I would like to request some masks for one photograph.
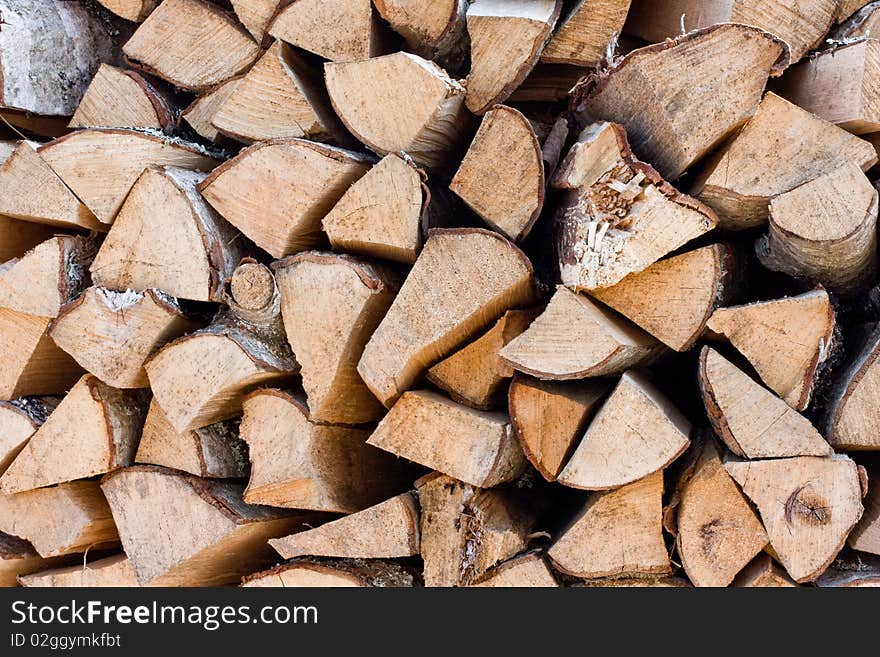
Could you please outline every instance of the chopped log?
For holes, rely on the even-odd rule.
[[[794,587],[798,586],[778,564],[767,553],[761,553],[753,559],[751,563],[742,570],[733,581],[732,586],[748,588],[771,588]]]
[[[5,262],[14,258],[20,257],[54,235],[58,231],[47,225],[43,225],[30,222],[16,220],[6,216],[0,215],[0,262]],[[6,198],[5,194],[0,194],[0,199]]]
[[[389,407],[427,369],[498,318],[506,309],[529,304],[534,294],[531,264],[521,251],[498,234],[478,229],[433,230],[420,255],[390,309],[367,344],[358,366],[358,372],[375,396]]]
[[[353,61],[364,60],[382,54],[384,50],[384,37],[381,25],[369,0],[294,0],[291,4],[280,10],[269,26],[269,35],[332,61]]]
[[[247,503],[350,514],[365,509],[405,490],[413,478],[413,469],[366,443],[370,433],[368,429],[331,425],[316,424],[310,421],[304,401],[280,390],[261,389],[247,396],[244,401],[244,414],[240,430],[241,437],[250,447],[251,477],[243,498]]]
[[[597,588],[687,588],[691,586],[684,578],[674,577],[638,576],[636,577],[618,577],[602,578],[587,580],[573,584],[572,587]]]
[[[201,137],[212,142],[221,142],[226,139],[213,124],[213,118],[222,106],[235,90],[243,77],[233,77],[213,89],[199,96],[185,109],[180,113],[180,119],[184,121]]]
[[[267,543],[268,539],[284,535],[303,526],[309,517],[242,503],[240,485],[214,480],[206,480],[151,466],[136,466],[108,475],[101,484],[118,527],[123,546],[140,585],[169,586],[213,586],[237,582],[242,576],[271,563],[273,552]]]
[[[199,323],[187,317],[182,311],[176,299],[159,290],[151,289],[144,292],[118,292],[99,287],[90,287],[74,301],[66,305],[49,328],[49,334],[58,346],[68,353],[86,370],[108,385],[123,389],[148,387],[149,383],[143,363],[164,344],[199,327]]]
[[[579,382],[567,382],[545,381],[517,374],[511,383],[508,394],[510,420],[526,458],[547,481],[554,481],[570,458],[589,421],[612,386],[607,380],[590,380]]]
[[[575,90],[574,104],[580,116],[589,116],[593,119],[620,120],[625,126],[634,150],[653,164],[665,179],[675,179],[743,125],[754,113],[769,76],[777,76],[788,66],[788,47],[783,41],[755,27],[723,23],[632,51],[619,62]],[[646,107],[656,108],[651,112],[644,111]]]
[[[155,8],[161,0],[98,0],[98,2],[110,11],[119,16],[127,20],[139,23],[146,19]]]
[[[560,533],[547,553],[555,568],[571,576],[587,579],[599,577],[671,573],[671,566],[662,535],[662,511],[663,473],[657,472],[616,490],[591,494],[583,508],[568,527]]]
[[[436,0],[427,4],[418,0],[374,0],[373,4],[383,19],[389,23],[393,30],[403,36],[409,49],[416,54],[429,60],[437,61],[442,66],[455,70],[460,70],[468,54],[470,44],[466,24],[467,1],[463,0]]]
[[[878,193],[857,165],[847,164],[770,200],[769,234],[756,244],[758,256],[765,267],[826,287],[843,295],[854,295],[871,285],[877,271],[877,235]]]
[[[671,348],[679,352],[689,351],[703,333],[710,316],[717,308],[726,304],[733,294],[736,280],[736,264],[733,249],[725,244],[714,244],[658,261],[639,273],[631,274],[612,287],[590,290],[592,296],[626,317]]]
[[[351,184],[367,172],[372,161],[369,157],[342,149],[297,139],[279,139],[256,143],[216,169],[200,183],[199,190],[216,211],[264,250],[277,258],[319,246],[321,239],[321,220],[339,200]]]
[[[2,128],[0,130],[4,131],[7,138],[18,137],[25,137],[19,130],[23,130],[34,135],[49,138],[59,137],[69,132],[67,125],[70,117],[64,116],[49,116],[37,115],[24,111],[9,109],[3,109],[0,105],[0,121],[13,132],[9,133]]]
[[[107,230],[103,225],[52,169],[37,151],[38,143],[22,140],[0,167],[0,214],[25,221],[72,229]]]
[[[223,421],[196,429],[177,432],[167,419],[160,406],[153,400],[150,405],[135,459],[136,463],[158,465],[186,472],[200,477],[221,478],[245,478],[248,474],[247,446],[239,437],[239,423],[234,420]]]
[[[11,494],[106,473],[132,464],[146,413],[148,396],[143,391],[122,391],[107,386],[91,375],[85,375],[71,390],[43,424],[33,435],[0,479],[0,493]]]
[[[259,56],[260,49],[244,28],[219,7],[203,0],[166,0],[159,5],[139,27],[123,47],[123,52],[130,63],[173,84],[177,87],[192,91],[204,91],[248,69]],[[193,44],[198,44],[198,54],[194,57]]]
[[[500,352],[501,357],[514,369],[543,379],[564,380],[619,374],[632,367],[652,361],[665,349],[659,342],[625,319],[580,294],[559,285],[544,312],[519,336],[508,343]]]
[[[200,301],[221,301],[224,285],[247,248],[242,240],[235,239],[238,233],[214,211],[195,190],[206,175],[174,167],[150,166],[143,170],[125,200],[115,222],[92,263],[91,274],[95,285],[109,289],[142,291],[154,288],[178,298]]]
[[[0,264],[0,307],[40,317],[56,317],[63,306],[79,295],[88,283],[88,268],[97,249],[97,245],[91,240],[81,237],[59,235],[44,242],[19,258]]]
[[[469,123],[464,103],[465,88],[434,63],[408,53],[399,52],[358,62],[332,62],[325,64],[326,84],[334,109],[351,133],[370,148],[382,155],[404,151],[420,165],[438,168],[448,164],[446,154],[456,148]]]
[[[4,54],[0,72],[0,107],[11,108],[38,115],[57,116],[69,116],[73,113],[94,73],[102,62],[113,62],[118,59],[118,47],[126,37],[124,30],[118,30],[112,21],[105,22],[98,12],[90,11],[84,2],[45,2],[41,0],[3,0],[3,21],[8,27],[0,32],[0,49]]]
[[[245,143],[283,137],[306,138],[315,141],[350,141],[344,128],[330,106],[329,98],[323,85],[321,69],[286,44],[276,41],[241,80],[213,116],[212,123],[223,134]]]
[[[759,518],[723,466],[717,449],[711,440],[706,440],[696,456],[696,463],[691,476],[679,482],[680,502],[678,508],[676,546],[682,565],[690,581],[698,587],[722,587],[730,585],[736,575],[768,544],[768,538]]]
[[[168,99],[144,77],[135,71],[124,70],[105,64],[101,64],[78,106],[69,124],[69,128],[107,127],[152,129],[160,131],[170,131],[174,123],[174,115]]]
[[[851,16],[838,20],[839,25],[834,28],[829,35],[829,42],[839,42],[833,45],[842,45],[856,40],[863,37],[867,38],[878,33],[877,29],[880,24],[880,15],[877,11],[878,6],[876,0],[863,2],[858,1],[852,2],[845,0],[839,0],[838,4],[842,6],[848,4],[854,7],[860,5],[853,11]]]
[[[526,461],[511,428],[507,414],[480,411],[460,405],[432,391],[407,391],[394,405],[369,438],[368,444],[441,472],[476,487],[488,488],[517,478],[525,469]]]
[[[552,572],[540,552],[532,551],[508,560],[492,568],[481,576],[470,586],[488,588],[540,587],[545,588],[559,586]]]
[[[668,399],[639,373],[631,371],[624,373],[620,381],[593,419],[576,450],[558,477],[558,482],[570,487],[588,490],[610,489],[634,482],[664,468],[681,455],[689,447],[690,423]],[[650,435],[650,443],[644,437]]]
[[[566,64],[587,67],[595,67],[603,62],[609,49],[621,33],[633,0],[578,0],[561,23],[540,56],[540,62],[551,64]]]
[[[415,262],[423,241],[423,226],[429,217],[431,197],[425,182],[426,174],[407,157],[392,153],[386,156],[350,186],[333,208],[323,219],[322,226],[334,249],[411,264]]]
[[[449,187],[490,226],[513,241],[519,241],[527,237],[543,208],[545,184],[541,147],[530,122],[518,110],[504,106],[498,106],[484,114],[480,127]]]
[[[833,453],[831,447],[809,421],[781,399],[762,386],[712,348],[703,346],[700,356],[700,383],[707,414],[715,432],[735,454],[751,459],[805,456],[827,456]]]
[[[589,73],[589,69],[577,66],[557,64],[543,64],[539,63],[507,100],[508,103],[543,102],[555,103],[567,99],[569,91],[574,88],[581,79]]]
[[[709,208],[692,198],[680,193],[660,177],[656,170],[633,155],[624,129],[619,124],[599,123],[587,126],[554,175],[551,186],[566,191],[556,215],[561,279],[564,284],[576,290],[589,290],[612,286],[631,274],[642,271],[661,258],[714,228],[718,219]]]
[[[20,577],[26,576],[34,572],[66,562],[67,558],[57,558],[46,560],[39,555],[28,541],[0,532],[0,587],[14,587],[18,585]]]
[[[814,582],[817,587],[836,587],[851,588],[866,587],[873,588],[880,587],[880,559],[869,555],[849,554],[845,557],[836,559],[828,569]]]
[[[877,162],[877,153],[871,144],[805,111],[774,94],[768,92],[745,127],[710,160],[700,173],[690,192],[717,211],[722,229],[739,230],[762,225],[767,218],[771,199],[827,172],[848,164],[854,164],[866,171]],[[769,150],[766,144],[776,144]]]
[[[809,404],[816,381],[817,371],[834,350],[835,314],[826,291],[820,288],[797,296],[717,309],[707,324],[709,330],[722,335],[741,353],[746,357],[766,385],[797,411],[804,410]]]
[[[114,547],[119,544],[119,536],[109,507],[97,481],[75,481],[10,495],[0,495],[0,530],[31,542],[38,554],[44,558]]]
[[[245,27],[257,43],[263,44],[268,35],[268,29],[271,22],[280,6],[286,4],[286,0],[231,0],[231,4],[238,19]]]
[[[307,395],[310,419],[316,422],[358,424],[379,420],[385,412],[383,407],[359,377],[357,366],[365,345],[392,303],[398,286],[395,278],[381,268],[345,255],[309,252],[290,257],[274,264],[281,295],[281,307],[287,338],[302,367],[303,386]]]
[[[63,181],[104,224],[111,224],[144,168],[152,165],[211,170],[219,163],[199,146],[149,133],[116,129],[86,129],[62,137],[40,147],[38,153]]]
[[[59,397],[27,397],[10,401],[0,401],[0,475],[2,475],[19,453],[29,439],[45,421],[60,401]]]
[[[0,339],[4,352],[4,363],[0,371],[0,399],[8,400],[31,395],[51,395],[64,393],[83,375],[83,370],[67,353],[60,349],[48,335],[49,318],[39,317],[0,308]]]
[[[868,491],[863,501],[864,511],[862,518],[850,534],[848,538],[848,545],[853,549],[873,554],[880,555],[880,468],[875,466],[867,471],[869,477],[868,482]]]
[[[838,0],[838,8],[835,16],[835,20],[837,23],[841,23],[852,16],[855,12],[869,4],[871,0]]]
[[[799,583],[815,580],[828,566],[843,546],[849,533],[862,515],[862,494],[858,469],[855,463],[843,454],[826,458],[808,457],[754,461],[725,460],[725,467],[758,509],[775,553],[791,577]]]
[[[270,541],[270,545],[285,559],[309,556],[369,559],[406,557],[419,555],[419,506],[412,493],[404,493],[376,505],[313,529]]]
[[[501,359],[499,352],[508,343],[523,332],[535,317],[535,312],[526,310],[513,310],[507,312],[483,335],[430,368],[426,373],[427,379],[436,386],[447,392],[454,401],[482,410],[489,410],[502,405],[506,393],[507,383],[514,373],[508,364]]]
[[[475,114],[482,114],[496,104],[504,102],[535,66],[558,20],[562,6],[561,0],[537,0],[527,3],[510,0],[474,0],[466,11],[467,27],[471,42],[471,67],[467,82],[466,106]]]
[[[880,450],[880,409],[876,403],[880,382],[880,363],[877,358],[880,353],[880,330],[874,326],[865,336],[856,338],[853,345],[854,355],[839,369],[826,395],[826,405],[824,421],[824,434],[832,446],[839,450]]]
[[[29,575],[19,576],[19,581],[23,587],[55,587],[76,588],[80,587],[97,588],[112,587],[117,588],[122,587],[131,588],[139,586],[128,559],[123,553],[86,564],[78,564],[60,568],[40,571]]]
[[[526,550],[529,535],[536,521],[509,493],[476,488],[447,476],[432,474],[416,482],[421,508],[421,552],[424,563],[424,586],[436,587],[467,586],[475,582],[492,567]]]
[[[413,574],[395,561],[371,560],[315,559],[298,559],[267,571],[256,573],[245,578],[242,587],[275,587],[298,588],[317,587],[321,588],[352,587],[411,587],[415,585]]]

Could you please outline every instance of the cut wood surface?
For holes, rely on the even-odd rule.
[[[19,582],[19,577],[24,577],[31,573],[55,566],[60,562],[66,562],[68,558],[56,558],[48,560],[41,557],[29,542],[20,538],[6,534],[0,531],[0,587],[16,587]]]
[[[382,420],[369,439],[369,444],[448,475],[476,487],[491,487],[517,478],[525,469],[526,461],[505,413],[479,411],[456,403],[431,390],[405,392]]]
[[[267,543],[268,539],[284,535],[304,525],[308,517],[243,503],[240,486],[233,483],[199,479],[170,470],[149,466],[137,466],[125,469],[104,479],[101,486],[113,513],[125,551],[140,585],[183,586],[206,586],[235,583],[243,576],[271,563],[273,552]]]
[[[106,473],[132,464],[146,413],[148,396],[140,391],[120,391],[104,384],[92,375],[85,375],[62,400],[45,422],[30,439],[0,479],[0,493],[11,494]]]
[[[245,29],[219,7],[204,0],[164,0],[138,28],[122,49],[126,58],[133,64],[183,89],[194,91],[204,91],[246,70],[258,57],[260,49]],[[191,48],[194,43],[200,45],[196,51]]]
[[[238,19],[245,27],[257,43],[262,43],[267,36],[269,26],[278,9],[287,2],[281,0],[231,0],[231,4]]]
[[[312,529],[269,541],[270,545],[285,559],[303,556],[312,556],[350,558],[393,558],[419,555],[419,506],[412,493],[404,493],[376,505]]]
[[[26,397],[10,401],[0,401],[0,475],[2,475],[24,446],[28,440],[45,421],[60,401],[59,397]]]
[[[160,0],[97,0],[103,6],[115,14],[130,21],[137,22],[142,22],[153,10],[159,4]]]
[[[844,544],[847,536],[863,514],[862,494],[857,465],[844,454],[826,458],[814,457],[752,461],[725,460],[725,467],[758,509],[775,553],[791,577],[798,582],[813,581],[826,569]]]
[[[880,391],[880,363],[877,358],[880,353],[880,332],[874,327],[854,343],[854,355],[835,376],[828,393],[825,417],[825,434],[830,444],[837,449],[848,450],[880,450],[880,409],[875,402]]]
[[[372,162],[369,157],[342,149],[298,139],[278,139],[258,143],[241,152],[238,156],[222,165],[200,183],[199,190],[215,210],[256,244],[276,258],[313,248],[321,242],[321,220],[339,200],[351,184],[367,172]]]
[[[745,568],[735,578],[732,585],[737,587],[752,588],[771,588],[794,587],[799,586],[788,575],[785,570],[766,553],[761,553]]]
[[[38,224],[27,221],[23,221],[0,215],[0,262],[5,262],[14,258],[20,257],[57,233],[57,229],[48,225]],[[0,195],[0,199],[5,198],[5,195]]]
[[[666,574],[671,572],[671,566],[662,535],[662,512],[663,474],[658,472],[616,490],[592,494],[569,527],[562,531],[548,551],[548,557],[557,569],[571,576],[587,579],[601,577],[646,574]]]
[[[618,374],[629,368],[651,361],[663,351],[663,346],[655,339],[625,319],[580,294],[559,285],[544,312],[519,336],[510,341],[500,352],[501,357],[513,368],[542,379],[563,380]]]
[[[466,24],[466,11],[468,4],[465,0],[435,0],[427,4],[419,0],[374,0],[373,5],[383,19],[388,22],[393,30],[403,36],[409,49],[419,56],[436,61],[442,65],[456,70],[461,67],[468,53],[470,44]]]
[[[789,54],[785,42],[757,28],[745,25],[723,24],[690,33],[633,51],[621,61],[577,92],[579,114],[594,118],[621,122],[626,128],[634,151],[651,163],[666,179],[675,179],[744,124],[754,113],[769,76],[779,75],[788,64]],[[644,111],[646,107],[656,108],[651,112]],[[703,84],[692,84],[698,78]]]
[[[381,27],[370,0],[294,0],[288,6],[282,9],[272,21],[268,31],[272,36],[331,61],[351,61],[364,60],[382,54],[384,37]]]
[[[853,164],[866,171],[877,162],[877,153],[871,144],[817,117],[772,93],[767,93],[753,116],[741,131],[709,160],[690,191],[718,213],[721,228],[738,230],[762,225],[767,219],[771,199],[819,176],[847,164]],[[779,144],[774,149],[767,149],[767,143]]]
[[[631,0],[577,0],[565,17],[541,54],[540,61],[544,63],[573,65],[591,67],[603,62],[610,46],[620,35],[630,8]]]
[[[575,488],[595,490],[614,488],[631,483],[667,466],[688,448],[691,424],[668,399],[639,373],[630,371],[624,373],[619,383],[597,413],[572,456],[558,477],[560,483]],[[652,436],[647,442],[645,436]]]
[[[542,555],[538,552],[529,552],[506,561],[490,569],[469,586],[485,588],[540,587],[546,588],[559,586],[553,574]]]
[[[281,296],[281,307],[287,338],[300,364],[304,390],[307,394],[310,419],[317,422],[359,424],[379,420],[385,412],[383,406],[372,394],[357,372],[357,366],[367,342],[393,301],[399,283],[382,268],[349,256],[314,252],[307,252],[290,257],[274,264]]]
[[[804,410],[809,404],[816,381],[817,370],[829,358],[834,346],[835,313],[825,289],[819,288],[810,292],[797,296],[718,309],[712,316],[707,325],[710,330],[723,336],[741,353],[747,358],[766,385],[796,410]]]
[[[55,569],[45,570],[29,575],[20,576],[19,581],[23,587],[56,587],[73,588],[86,587],[90,588],[119,587],[139,587],[138,583],[127,557],[123,554],[113,556],[84,564],[78,564]]]
[[[297,559],[286,564],[246,577],[242,586],[247,587],[269,587],[300,588],[317,587],[321,588],[354,587],[414,587],[414,578],[411,572],[401,567],[397,562],[385,560],[306,559]]]
[[[365,383],[382,403],[389,407],[427,369],[498,318],[507,309],[529,304],[533,296],[532,267],[522,252],[498,234],[478,229],[434,230],[391,307],[367,344],[357,368]]]
[[[877,236],[878,192],[856,164],[847,164],[770,200],[769,234],[756,245],[758,255],[765,267],[817,284],[842,294],[855,294],[871,284],[877,273]]]
[[[541,148],[531,124],[518,110],[504,106],[498,106],[484,114],[480,127],[449,187],[490,226],[515,242],[526,237],[540,214],[544,200],[545,182]]]
[[[868,470],[868,492],[863,501],[864,509],[863,516],[848,537],[848,545],[856,550],[880,556],[880,468],[873,467]]]
[[[221,107],[236,89],[242,78],[242,76],[231,78],[209,91],[199,96],[185,109],[180,113],[180,119],[185,122],[200,136],[209,141],[215,142],[222,141],[224,138],[213,124],[213,119]]]
[[[102,64],[92,79],[69,124],[70,128],[107,127],[155,129],[161,131],[170,130],[174,121],[173,110],[167,98],[143,76],[136,72],[117,68],[107,64]]]
[[[831,447],[809,421],[781,399],[755,381],[714,349],[705,346],[700,355],[700,383],[708,416],[716,433],[735,454],[751,459],[805,456],[826,456],[832,453]]]

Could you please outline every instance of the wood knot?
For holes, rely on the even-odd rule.
[[[808,483],[795,490],[788,498],[785,504],[785,515],[786,523],[790,525],[801,524],[812,526],[819,526],[828,524],[831,520],[831,508],[826,499],[812,489],[812,485]]]

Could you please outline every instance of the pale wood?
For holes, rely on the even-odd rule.
[[[2,475],[19,453],[29,439],[45,421],[60,401],[59,397],[26,397],[10,401],[0,401],[0,475]]]
[[[718,219],[709,208],[692,198],[680,193],[662,179],[657,171],[634,156],[622,125],[604,122],[589,125],[583,131],[554,175],[551,186],[565,191],[556,215],[561,281],[575,290],[589,290],[612,286],[631,274],[642,271],[661,258],[714,228]]]
[[[0,262],[5,262],[11,259],[20,257],[41,243],[54,236],[58,230],[48,225],[38,224],[27,221],[23,221],[0,215]],[[7,197],[4,195],[0,195],[0,199]]]
[[[838,0],[838,8],[835,17],[836,22],[840,23],[852,16],[857,11],[870,3],[870,0]]]
[[[404,493],[376,505],[312,529],[269,541],[270,545],[285,559],[303,556],[312,556],[365,559],[408,557],[419,555],[419,507],[413,493]]]
[[[505,313],[491,328],[478,338],[430,368],[426,373],[427,379],[436,386],[446,391],[454,401],[482,410],[489,410],[500,406],[506,393],[507,384],[515,372],[500,358],[500,350],[508,343],[523,332],[536,315],[535,311],[513,310]]]
[[[317,246],[321,239],[321,220],[339,200],[351,184],[367,172],[372,162],[369,157],[339,148],[297,139],[278,139],[258,143],[244,150],[235,158],[221,165],[199,184],[199,190],[216,211],[264,250],[278,258]]]
[[[411,264],[415,261],[423,242],[423,225],[428,216],[430,195],[424,181],[427,175],[407,158],[393,153],[386,156],[350,186],[329,213],[324,216],[322,226],[334,249]]]
[[[202,477],[221,478],[245,478],[248,472],[247,446],[239,437],[239,423],[234,420],[227,420],[196,429],[177,432],[167,419],[160,406],[153,400],[150,405],[135,458],[136,463],[158,465],[178,470]]]
[[[542,379],[563,380],[618,374],[634,366],[651,362],[664,350],[663,345],[627,320],[580,294],[559,285],[544,312],[519,336],[508,343],[500,352],[501,357],[513,368]]]
[[[204,91],[248,69],[260,53],[259,47],[244,28],[219,7],[204,0],[164,0],[147,18],[124,45],[123,51],[129,62],[183,89],[194,91]],[[193,44],[200,46],[194,49]]]
[[[21,141],[0,167],[0,213],[6,216],[29,222],[74,229],[107,230],[91,211],[66,185],[37,151],[38,144],[30,141]]]
[[[876,465],[867,470],[868,480],[867,494],[863,501],[864,513],[861,519],[848,537],[848,545],[853,549],[880,556],[880,469]]]
[[[11,495],[0,495],[0,530],[31,542],[38,554],[44,558],[113,547],[119,544],[119,536],[109,507],[97,481],[76,481]]]
[[[634,151],[650,162],[666,179],[675,179],[743,125],[754,113],[769,76],[779,75],[788,64],[788,49],[781,40],[755,27],[724,23],[633,51],[594,81],[576,90],[575,105],[580,115],[595,119],[620,120],[626,128]]]
[[[520,553],[527,547],[528,537],[534,525],[534,518],[509,493],[493,490],[482,490],[444,475],[429,475],[416,482],[421,508],[421,552],[424,563],[424,586],[435,587],[466,586],[475,582],[490,568]]]
[[[553,36],[541,54],[540,59],[541,63],[565,64],[592,67],[604,61],[609,47],[621,33],[633,0],[576,0],[567,16],[561,22]]]
[[[111,224],[144,168],[150,165],[180,167],[186,169],[212,170],[219,162],[198,146],[151,133],[117,129],[87,129],[72,133],[41,146],[37,151],[61,179],[104,224]]]
[[[804,410],[809,404],[816,381],[817,370],[829,357],[834,347],[835,314],[826,291],[820,288],[797,296],[717,309],[707,324],[708,329],[723,336],[741,353],[747,358],[766,385],[796,410]]]
[[[40,244],[21,257],[0,264],[0,307],[40,317],[55,317],[64,305],[80,294],[87,283],[89,266],[97,249],[96,243],[88,238],[58,235]]]
[[[405,490],[413,478],[412,469],[402,462],[367,444],[370,429],[311,423],[303,400],[281,390],[261,389],[247,396],[244,401],[244,413],[239,435],[250,447],[251,475],[244,497],[246,503],[342,513],[351,513],[362,510]]]
[[[278,9],[286,4],[286,0],[230,0],[236,15],[257,43],[261,43],[267,38],[269,26]]]
[[[278,284],[271,269],[252,258],[248,257],[243,259],[233,272],[228,285],[229,292],[226,302],[232,315],[255,326],[281,334],[284,330],[281,309],[282,300]]]
[[[768,235],[756,244],[757,253],[764,266],[826,287],[845,296],[855,294],[871,284],[877,271],[877,236],[878,192],[856,164],[846,164],[771,200]]]
[[[75,300],[64,307],[50,327],[49,335],[57,345],[69,354],[86,370],[107,384],[119,388],[143,388],[149,385],[143,363],[161,346],[185,333],[195,330],[200,324],[187,317],[182,311],[176,299],[158,290],[150,289],[144,292],[118,292],[99,287],[89,287]]]
[[[722,587],[730,585],[736,575],[768,544],[768,538],[759,518],[723,466],[717,449],[710,438],[699,448],[693,472],[678,482],[680,501],[678,508],[676,545],[679,557],[689,580],[697,587]]]
[[[725,244],[714,244],[659,261],[640,272],[631,274],[615,285],[590,291],[591,296],[620,313],[671,348],[680,352],[688,351],[701,336],[712,313],[727,302],[734,291],[736,264],[732,248]]]
[[[106,127],[155,129],[162,131],[171,129],[174,123],[173,111],[168,99],[144,77],[138,73],[114,67],[108,64],[102,64],[92,79],[69,124],[69,128]]]
[[[527,236],[543,208],[545,184],[541,147],[530,122],[518,110],[504,106],[498,106],[484,114],[480,127],[450,185],[451,189],[491,227],[515,242]]]
[[[313,587],[326,588],[349,587],[411,587],[415,585],[413,574],[394,561],[380,560],[308,559],[297,559],[267,571],[256,573],[245,578],[242,587],[287,587],[295,589]]]
[[[29,542],[17,537],[4,533],[0,530],[0,587],[16,587],[19,583],[19,578],[44,569],[60,565],[68,561],[70,557],[60,557],[49,559],[44,559],[37,553]]]
[[[549,39],[559,17],[562,6],[561,0],[536,0],[526,3],[515,0],[476,0],[470,3],[466,13],[467,27],[471,42],[471,67],[467,82],[466,106],[475,114],[482,114],[494,105],[505,101],[537,63],[543,49]]]
[[[464,105],[465,88],[434,63],[408,53],[398,53],[356,62],[332,62],[325,64],[325,78],[333,108],[353,135],[373,150],[382,155],[404,151],[420,165],[440,168],[448,163],[446,155],[456,148],[469,123]]]
[[[880,14],[878,14],[876,1],[844,0],[837,0],[841,12],[849,12],[849,15],[840,16],[837,22],[840,24],[831,31],[829,38],[844,43],[860,38],[878,34],[877,28],[880,23]]]
[[[880,410],[875,402],[880,388],[880,363],[877,358],[880,353],[880,332],[874,327],[862,336],[854,336],[852,358],[842,366],[836,375],[828,392],[824,421],[824,434],[833,448],[845,450],[877,450],[880,446]]]
[[[96,285],[115,290],[133,289],[139,291],[155,288],[175,297],[200,301],[219,301],[223,299],[223,287],[247,248],[236,231],[213,210],[197,192],[197,185],[206,178],[204,174],[173,167],[149,166],[139,175],[91,266],[92,279]]]
[[[78,564],[61,568],[40,571],[29,575],[20,576],[19,581],[23,587],[56,587],[73,588],[86,587],[90,588],[119,587],[131,588],[139,586],[128,558],[123,554],[113,556],[84,564]]]
[[[684,579],[679,577],[661,577],[646,575],[647,576],[625,577],[614,577],[591,579],[576,583],[570,586],[578,588],[582,587],[587,588],[691,588],[691,584]]]
[[[153,10],[159,4],[160,0],[98,0],[101,4],[110,11],[119,16],[133,22],[142,22]]]
[[[409,50],[427,59],[436,61],[445,67],[457,70],[462,66],[467,55],[470,43],[466,25],[466,11],[468,4],[465,0],[435,0],[427,4],[421,0],[374,0],[373,4],[378,12],[390,25],[392,29],[404,37]]]
[[[11,494],[106,473],[132,464],[147,410],[147,395],[141,391],[120,391],[104,384],[95,377],[87,374],[81,378],[27,443],[0,479],[0,493]]]
[[[805,456],[826,456],[832,453],[831,447],[809,421],[781,399],[755,381],[714,349],[705,346],[700,353],[699,377],[706,411],[716,433],[735,454],[751,459]]]
[[[64,116],[52,116],[36,115],[22,110],[4,109],[0,105],[0,120],[19,137],[23,136],[16,130],[24,130],[33,134],[51,139],[61,136],[69,132],[67,125],[70,117]]]
[[[791,577],[798,582],[814,581],[825,570],[843,546],[849,533],[862,515],[861,488],[858,469],[855,463],[843,454],[827,458],[815,457],[803,457],[754,461],[725,460],[725,467],[758,509],[775,553]]]
[[[877,162],[877,153],[871,144],[817,117],[776,95],[768,92],[745,127],[708,162],[695,182],[691,192],[717,212],[721,228],[738,230],[761,225],[766,221],[771,199],[829,171],[851,163],[866,171]],[[767,144],[779,144],[771,150]]]
[[[547,588],[559,586],[553,574],[540,552],[530,552],[525,554],[515,557],[496,566],[485,573],[469,586],[487,588],[531,588],[536,587]]]
[[[510,420],[526,458],[547,481],[555,481],[583,435],[588,423],[611,388],[611,382],[602,379],[577,382],[544,381],[517,374],[511,382],[508,395]]]
[[[200,136],[212,142],[221,142],[224,138],[213,124],[213,118],[225,102],[234,92],[243,77],[233,77],[209,91],[199,96],[185,109],[181,113],[180,118],[184,121]]]
[[[773,588],[794,587],[799,586],[788,575],[783,568],[776,563],[768,554],[761,553],[752,562],[741,571],[733,581],[732,586],[748,588]]]
[[[662,511],[663,475],[658,472],[613,491],[594,493],[568,527],[561,532],[547,553],[555,568],[569,575],[584,579],[641,574],[666,574],[671,572],[671,566],[662,535]]]
[[[571,487],[589,490],[610,489],[628,484],[666,467],[689,447],[690,423],[668,399],[639,373],[630,370],[624,374],[612,393],[599,410],[570,459],[558,477],[558,482]]]
[[[271,563],[273,552],[267,543],[268,539],[284,535],[304,525],[308,517],[265,507],[246,505],[241,498],[241,486],[232,483],[200,479],[154,466],[137,466],[123,470],[104,479],[101,485],[118,527],[123,546],[140,586],[212,586],[236,582],[244,575]]]
[[[531,264],[521,251],[498,234],[478,229],[449,229],[433,231],[390,309],[367,344],[358,366],[358,371],[366,384],[382,403],[389,407],[429,367],[493,322],[507,309],[528,304],[534,295]]]
[[[273,264],[281,294],[281,307],[287,338],[302,368],[303,387],[307,395],[310,418],[317,422],[357,424],[379,420],[384,413],[384,408],[365,385],[357,371],[357,366],[367,342],[393,302],[398,286],[396,279],[380,267],[349,256],[306,251]]]

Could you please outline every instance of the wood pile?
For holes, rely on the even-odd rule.
[[[0,0],[0,400],[0,584],[11,586],[872,586],[880,582],[880,281],[877,238],[880,129],[880,3],[834,0],[701,2],[694,0]]]

